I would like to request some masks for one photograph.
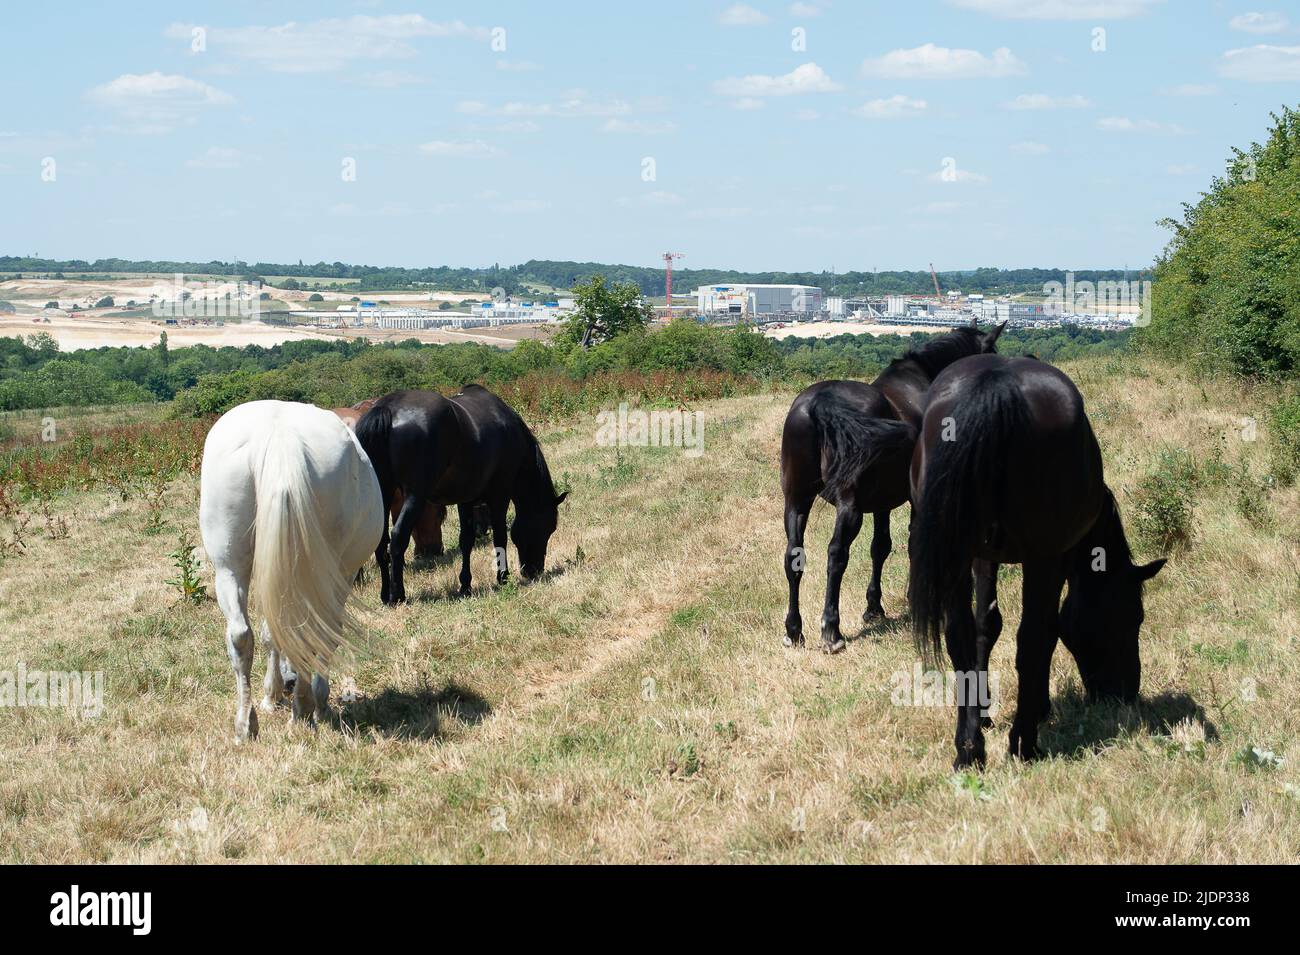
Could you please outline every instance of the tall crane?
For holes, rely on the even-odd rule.
[[[671,321],[672,315],[672,304],[671,300],[672,292],[672,279],[673,259],[684,258],[684,253],[666,252],[661,255],[665,263],[666,279],[666,294],[667,316]]]
[[[937,303],[941,301],[942,297],[939,284],[933,263],[930,263],[930,269],[934,285],[936,300]]]

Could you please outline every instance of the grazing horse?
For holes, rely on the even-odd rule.
[[[1164,566],[1165,559],[1134,566],[1114,496],[1104,482],[1101,454],[1077,388],[1064,373],[1035,359],[981,355],[951,364],[932,384],[911,467],[913,518],[909,591],[915,633],[924,651],[938,655],[941,637],[946,644],[959,688],[955,767],[984,764],[983,725],[987,725],[987,661],[1003,625],[996,592],[998,565],[1017,562],[1023,566],[1022,618],[1017,634],[1018,701],[1010,736],[1010,753],[1027,760],[1037,757],[1037,725],[1050,714],[1049,672],[1058,634],[1076,660],[1088,697],[1136,701],[1140,686],[1139,630],[1144,617],[1141,586]],[[1068,595],[1062,608],[1060,596],[1068,580]],[[971,610],[973,570],[976,610]]]
[[[470,558],[475,539],[475,503],[484,502],[490,512],[498,584],[508,576],[506,553],[508,504],[515,503],[515,519],[509,533],[517,549],[523,578],[532,579],[543,573],[547,544],[557,525],[558,507],[568,493],[557,496],[539,442],[516,412],[484,387],[472,383],[451,397],[420,390],[400,390],[378,400],[356,425],[356,436],[374,464],[383,495],[385,515],[399,489],[406,499],[389,535],[387,520],[375,555],[381,571],[381,597],[386,604],[404,602],[404,555],[416,515],[428,502],[459,507],[462,566],[459,577],[461,596],[470,594]]]
[[[854,381],[821,381],[797,395],[784,422],[781,453],[781,481],[784,494],[787,543],[784,566],[790,591],[784,645],[804,644],[798,594],[806,560],[803,543],[807,520],[815,498],[819,495],[836,507],[836,523],[828,551],[827,586],[821,631],[825,651],[836,653],[844,648],[839,615],[839,594],[851,546],[860,531],[863,513],[873,513],[872,572],[866,595],[865,623],[884,616],[881,595],[881,571],[892,546],[889,524],[890,512],[908,500],[908,467],[920,422],[925,392],[938,372],[962,357],[992,351],[1006,323],[984,333],[967,326],[934,339],[894,361],[870,384]]]
[[[264,619],[261,632],[269,656],[262,709],[271,709],[285,693],[280,655],[293,673],[314,674],[312,680],[298,679],[292,695],[292,718],[314,724],[316,715],[327,712],[329,662],[355,625],[346,607],[354,576],[383,534],[382,498],[373,468],[356,438],[336,415],[311,405],[274,401],[254,401],[237,406],[219,419],[206,437],[201,473],[200,526],[206,554],[214,567],[216,598],[227,621],[227,648],[236,675],[237,707],[235,721],[237,742],[257,735],[257,716],[249,701],[254,635],[248,614],[250,590]]]
[[[441,556],[444,552],[442,529],[447,513],[446,508],[442,505],[430,503],[420,514],[413,529],[414,553],[417,558],[428,558]],[[372,407],[378,399],[366,399],[346,408],[338,408],[332,409],[350,428],[355,429],[356,424],[367,410]],[[404,499],[399,489],[395,495],[390,510],[391,519],[395,522],[400,512]]]

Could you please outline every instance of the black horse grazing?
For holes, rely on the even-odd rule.
[[[803,543],[808,516],[817,494],[836,507],[836,522],[828,553],[828,579],[821,630],[825,650],[834,654],[845,647],[839,624],[839,593],[851,546],[860,531],[863,513],[874,513],[871,579],[867,589],[864,622],[885,617],[881,599],[881,571],[892,546],[889,527],[890,512],[908,500],[908,466],[921,420],[925,392],[938,372],[962,357],[992,351],[1005,323],[984,334],[973,327],[961,328],[933,340],[895,360],[870,384],[853,381],[825,381],[812,385],[796,397],[784,423],[781,453],[781,479],[785,502],[786,555],[784,565],[790,591],[784,645],[804,644],[798,592],[806,561]]]
[[[548,541],[557,526],[558,506],[568,494],[556,495],[539,442],[515,411],[480,385],[468,385],[449,399],[435,392],[415,390],[396,391],[378,400],[356,425],[355,433],[376,471],[387,515],[397,488],[405,501],[392,529],[391,544],[387,523],[376,556],[381,572],[381,597],[386,604],[405,601],[403,574],[405,552],[416,521],[426,503],[458,506],[462,568],[459,577],[462,595],[470,593],[470,558],[475,539],[475,504],[482,501],[490,511],[498,584],[506,579],[507,506],[514,501],[516,516],[509,533],[518,551],[523,578],[532,580],[543,572]],[[390,551],[392,567],[391,589],[389,574]]]
[[[1163,567],[1165,560],[1134,566],[1114,497],[1104,481],[1101,454],[1077,388],[1063,372],[1033,359],[984,355],[961,360],[941,373],[932,385],[911,468],[913,508],[909,595],[915,632],[924,649],[937,655],[943,635],[959,689],[955,766],[983,765],[988,660],[1002,625],[995,587],[1000,563],[1023,564],[1023,604],[1015,657],[1019,683],[1017,710],[1010,733],[1010,753],[1028,760],[1037,757],[1037,727],[1050,714],[1049,673],[1058,633],[1077,662],[1089,698],[1115,697],[1132,702],[1140,688],[1139,628],[1143,620],[1142,585]],[[1066,580],[1070,588],[1063,608],[1059,599]],[[970,610],[973,570],[976,610]]]

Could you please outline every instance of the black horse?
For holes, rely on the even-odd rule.
[[[516,412],[495,395],[479,385],[468,385],[449,399],[431,391],[403,390],[382,397],[357,423],[355,433],[376,471],[384,499],[385,529],[375,556],[381,570],[381,597],[386,604],[405,601],[403,574],[405,552],[417,518],[427,503],[458,506],[462,567],[459,577],[462,596],[470,593],[470,558],[475,539],[475,505],[482,501],[490,512],[498,584],[506,580],[507,506],[513,501],[516,515],[509,532],[518,552],[522,577],[530,580],[542,574],[548,541],[557,527],[558,507],[568,493],[557,496],[539,442]],[[405,498],[389,536],[387,515],[398,488]],[[389,574],[390,552],[392,568],[391,589]]]
[[[871,384],[854,381],[821,381],[797,395],[784,422],[781,453],[781,480],[784,494],[787,546],[784,565],[789,587],[785,646],[804,644],[798,592],[806,561],[803,543],[807,520],[814,500],[819,494],[836,508],[836,523],[828,551],[828,578],[821,632],[825,650],[834,654],[845,647],[839,623],[839,593],[851,546],[860,531],[864,512],[873,512],[872,573],[866,594],[865,623],[885,617],[881,599],[881,571],[892,546],[889,525],[890,512],[908,500],[908,467],[920,423],[925,392],[938,372],[964,356],[992,352],[1005,323],[983,334],[972,325],[938,337],[892,362]]]
[[[914,629],[924,652],[937,656],[943,636],[959,691],[955,767],[984,764],[988,660],[1003,625],[995,587],[1000,563],[1023,565],[1023,604],[1015,657],[1019,682],[1017,710],[1010,733],[1010,754],[1029,760],[1037,756],[1037,725],[1050,714],[1049,671],[1058,635],[1075,658],[1089,699],[1112,697],[1134,702],[1140,689],[1139,629],[1143,620],[1142,585],[1163,567],[1165,560],[1134,566],[1114,497],[1104,481],[1101,454],[1077,388],[1064,373],[1034,359],[984,355],[963,359],[942,372],[932,384],[911,468],[913,508],[909,594]],[[1060,598],[1066,580],[1070,586],[1063,608]],[[973,570],[976,610],[971,610]]]

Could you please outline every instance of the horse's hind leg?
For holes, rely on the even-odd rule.
[[[864,623],[869,623],[886,618],[881,600],[882,594],[881,578],[884,564],[892,549],[892,539],[890,533],[890,510],[878,510],[873,513],[873,537],[870,550],[872,561],[872,574],[866,593],[866,607],[863,617]]]
[[[862,522],[862,514],[853,503],[841,503],[837,508],[835,528],[828,549],[828,576],[824,609],[822,619],[822,638],[825,650],[830,653],[836,653],[844,649],[845,643],[840,630],[839,602],[842,579],[849,561],[850,549],[860,530]]]
[[[317,703],[313,687],[314,680],[307,679],[304,673],[296,682],[292,696],[291,722],[304,722],[310,727],[314,728]]]
[[[257,713],[251,704],[250,686],[254,646],[254,638],[247,614],[248,581],[246,572],[240,576],[229,566],[218,566],[215,575],[215,589],[218,603],[227,620],[226,636],[228,653],[236,676],[237,705],[235,719],[236,743],[257,737],[258,727]]]
[[[955,744],[957,753],[953,768],[959,770],[968,767],[982,768],[986,758],[985,744],[981,724],[981,708],[978,693],[979,686],[987,686],[987,675],[980,667],[977,645],[975,619],[971,609],[971,576],[968,568],[964,572],[964,580],[952,590],[946,602],[945,615],[946,620],[945,641],[953,669],[953,681],[958,693]]]
[[[508,537],[507,518],[508,500],[498,502],[494,502],[489,506],[490,520],[494,551],[494,562],[497,584],[504,584],[508,578],[508,552],[507,547]]]
[[[472,575],[471,570],[471,557],[476,537],[476,529],[474,508],[472,504],[459,504],[458,509],[458,515],[460,523],[459,542],[462,558],[462,567],[459,575],[460,589],[460,596],[468,596],[471,592]]]
[[[1038,724],[1050,714],[1050,665],[1059,635],[1059,618],[1060,596],[1064,581],[1064,575],[1057,560],[1024,563],[1022,620],[1016,636],[1017,642],[1016,664],[1018,679],[1017,711],[1010,732],[1010,754],[1029,761],[1038,757],[1037,738]]]
[[[422,496],[412,493],[405,497],[400,513],[392,529],[390,548],[392,567],[391,597],[393,603],[405,602],[404,575],[405,554],[415,525],[425,505],[425,500]]]
[[[980,672],[987,673],[992,650],[1002,630],[1003,622],[997,599],[997,577],[999,564],[977,559],[974,563],[975,579],[975,617],[977,666]],[[992,718],[983,714],[980,724],[986,727],[992,725]],[[990,689],[986,686],[981,691],[986,694],[985,703],[992,703],[986,696]]]
[[[804,548],[804,536],[812,501],[791,502],[787,497],[785,509],[785,527],[787,535],[787,545],[784,562],[789,592],[788,610],[785,621],[786,635],[783,642],[787,646],[803,646],[804,640],[799,603],[800,584],[806,565],[806,552]]]
[[[285,685],[282,672],[280,655],[271,640],[268,624],[263,620],[261,632],[262,643],[267,656],[267,667],[264,682],[264,695],[259,707],[265,712],[272,712],[285,693]]]

